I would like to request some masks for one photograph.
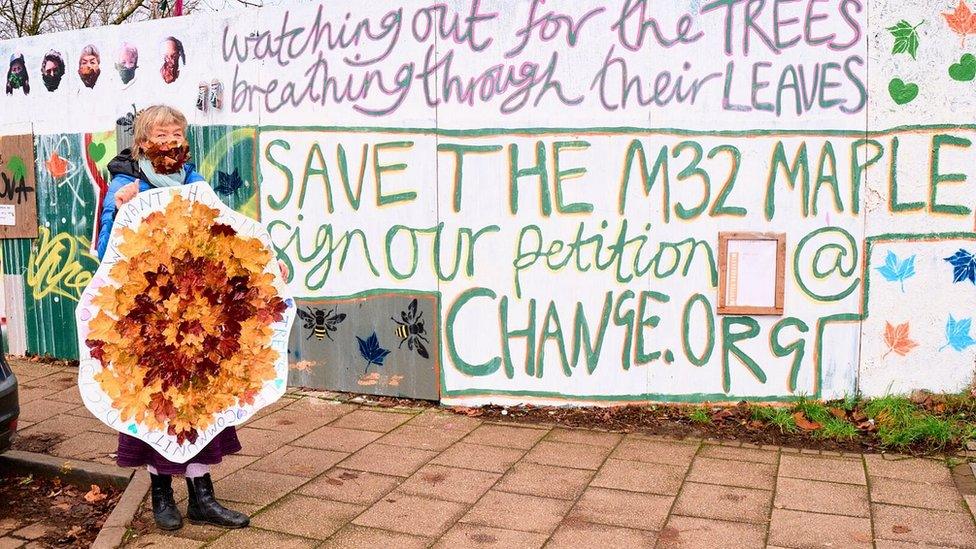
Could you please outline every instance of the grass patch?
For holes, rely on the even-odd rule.
[[[696,407],[687,415],[692,422],[702,424],[711,424],[712,420],[711,416],[708,410],[703,407]]]
[[[815,436],[820,438],[840,440],[853,440],[859,433],[855,425],[845,420],[832,417],[823,423],[821,429],[815,431]]]

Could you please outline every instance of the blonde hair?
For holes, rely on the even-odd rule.
[[[132,151],[133,158],[138,160],[143,157],[143,152],[139,145],[150,140],[152,129],[159,125],[179,125],[185,133],[187,129],[187,119],[178,109],[165,105],[155,105],[140,111],[135,118],[133,130],[134,145]]]

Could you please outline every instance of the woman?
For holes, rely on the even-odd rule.
[[[182,113],[168,106],[152,106],[139,113],[134,122],[134,147],[123,151],[107,165],[112,178],[101,212],[97,249],[99,260],[104,255],[118,208],[134,198],[139,192],[161,187],[169,187],[205,181],[188,160],[188,145],[186,138],[187,121]],[[146,466],[151,475],[153,512],[157,526],[165,531],[182,527],[182,518],[174,500],[171,483],[172,475],[185,475],[189,496],[187,516],[192,523],[205,523],[228,528],[239,528],[249,525],[248,516],[221,506],[215,499],[209,466],[221,462],[223,456],[241,451],[241,446],[234,427],[227,427],[186,464],[173,463],[165,459],[142,440],[120,433],[117,454],[118,465],[125,467]]]
[[[84,85],[89,88],[94,87],[100,75],[100,55],[97,49],[94,45],[87,45],[82,51],[79,60],[79,65],[78,74]]]

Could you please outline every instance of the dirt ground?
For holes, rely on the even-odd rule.
[[[18,475],[8,472],[0,472],[0,500],[2,504],[0,519],[13,519],[16,523],[14,530],[37,523],[46,530],[45,534],[33,541],[45,547],[71,547],[86,548],[91,546],[103,524],[117,503],[122,491],[116,488],[93,488],[85,489],[62,483],[61,479]]]

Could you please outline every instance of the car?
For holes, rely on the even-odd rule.
[[[19,414],[18,387],[17,379],[6,360],[2,344],[0,342],[0,453],[10,449],[11,439],[16,431]]]

